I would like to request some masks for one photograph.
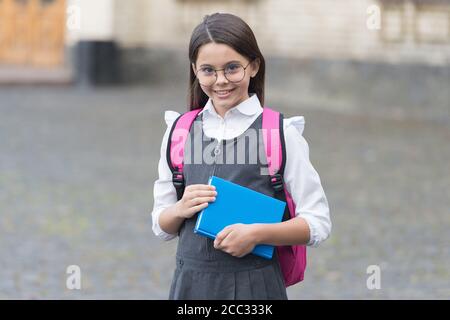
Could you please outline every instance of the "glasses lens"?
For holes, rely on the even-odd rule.
[[[227,79],[231,82],[237,82],[241,81],[244,77],[245,75],[245,71],[242,65],[238,64],[229,64],[225,69],[225,74]]]
[[[243,66],[239,64],[231,64],[226,66],[224,70],[225,76],[228,81],[235,83],[240,82],[245,76],[245,70]],[[199,69],[197,73],[197,77],[200,84],[204,86],[212,86],[216,81],[217,77],[216,72],[213,68],[209,67],[204,67]]]
[[[216,80],[216,74],[215,70],[209,67],[205,67],[200,69],[199,69],[197,73],[197,77],[199,81],[200,84],[205,86],[209,86],[213,85]]]

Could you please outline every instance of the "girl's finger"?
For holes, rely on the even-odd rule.
[[[208,206],[208,202],[205,202],[201,204],[190,208],[189,210],[188,208],[188,213],[193,215],[193,214],[202,210]]]
[[[198,191],[191,192],[189,196],[192,196],[192,198],[201,197],[213,197],[217,195],[217,193],[216,191],[208,190],[196,190]]]
[[[223,241],[231,232],[233,230],[229,229],[223,229],[222,231],[217,234],[216,239],[217,239],[219,243]]]
[[[196,190],[215,190],[215,187],[210,185],[202,184],[193,184],[195,185],[190,185],[186,187],[186,190],[191,191],[189,192]]]
[[[192,199],[189,201],[189,205],[193,206],[206,202],[211,202],[215,201],[215,197],[197,197],[199,198]]]

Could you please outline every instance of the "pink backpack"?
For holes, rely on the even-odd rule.
[[[286,158],[285,149],[285,144],[283,130],[283,115],[278,112],[264,106],[263,111],[262,122],[263,136],[268,165],[270,181],[276,193],[277,198],[287,202],[290,218],[295,218],[295,203],[286,188],[281,175],[279,171],[284,169],[284,162]],[[172,172],[172,180],[177,192],[177,196],[178,200],[182,198],[184,190],[183,163],[185,143],[192,125],[197,115],[202,110],[201,108],[184,113],[175,120],[168,139],[167,154],[167,158],[169,166]],[[293,245],[291,246],[277,246],[277,252],[286,287],[293,285],[303,280],[306,266],[306,246],[302,245]]]

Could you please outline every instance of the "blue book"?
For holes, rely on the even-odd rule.
[[[287,203],[253,190],[212,175],[209,180],[209,184],[216,187],[217,194],[215,202],[210,202],[208,206],[199,213],[194,232],[201,235],[214,239],[219,232],[223,230],[226,226],[238,223],[248,224],[257,223],[277,223],[282,221],[283,214]],[[262,244],[256,246],[252,252],[254,254],[267,259],[271,259],[273,254],[274,246]]]

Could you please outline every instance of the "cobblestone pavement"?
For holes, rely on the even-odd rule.
[[[65,87],[0,87],[0,298],[39,299],[166,299],[173,271],[176,241],[162,242],[152,234],[150,215],[153,203],[153,183],[157,176],[160,143],[165,127],[163,112],[166,108],[183,111],[184,99],[179,87],[107,88],[93,91],[85,89]],[[331,208],[333,227],[332,236],[319,247],[309,249],[307,274],[304,282],[288,289],[290,299],[311,299],[450,298],[450,232],[450,165],[450,127],[448,123],[439,123],[416,119],[398,119],[337,112],[281,104],[279,109],[288,116],[304,115],[306,122],[305,136],[310,146],[310,157],[322,180]],[[77,264],[81,269],[82,290],[66,289],[66,267]],[[367,267],[375,264],[381,268],[381,290],[369,290],[366,285]]]

